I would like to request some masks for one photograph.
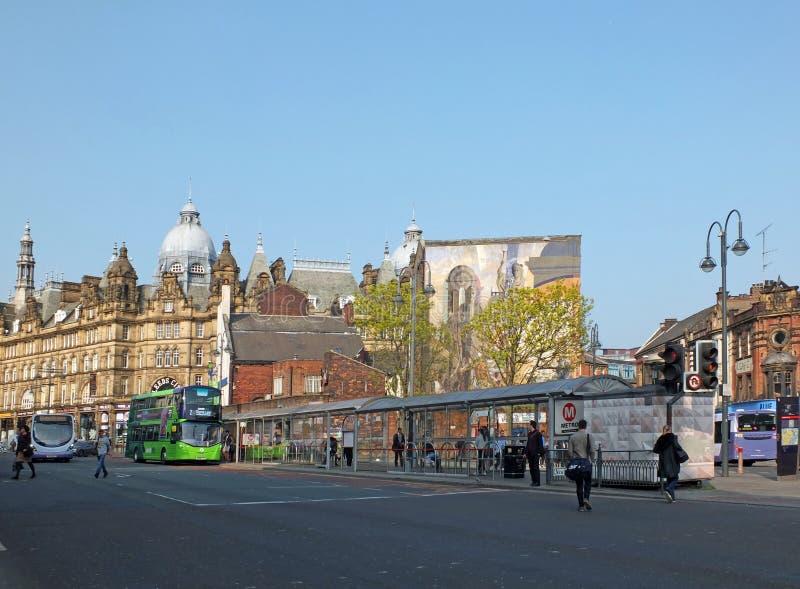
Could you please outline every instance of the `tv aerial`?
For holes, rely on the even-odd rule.
[[[766,261],[767,255],[777,251],[777,249],[767,250],[766,247],[766,231],[771,227],[773,223],[770,223],[755,235],[762,237],[762,273],[766,272],[766,267],[772,263]]]

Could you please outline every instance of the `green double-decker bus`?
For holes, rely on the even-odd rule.
[[[131,399],[125,456],[139,462],[150,460],[159,461],[163,464],[169,462],[207,462],[216,463],[220,462],[222,425],[221,418],[221,390],[207,386],[187,386],[173,389],[151,392],[135,396]]]

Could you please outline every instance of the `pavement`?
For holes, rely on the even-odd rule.
[[[722,477],[720,467],[716,469],[716,478],[706,481],[681,483],[677,490],[677,502],[687,501],[727,503],[793,508],[800,509],[800,477],[777,477],[776,462],[757,463],[739,473],[736,465],[731,465],[728,477]],[[317,466],[276,463],[221,463],[222,468],[254,470],[279,470],[342,476],[402,480],[433,481],[444,484],[520,490],[535,493],[566,493],[571,494],[575,492],[574,482],[562,481],[545,484],[543,471],[541,487],[531,487],[529,473],[523,478],[504,478],[498,473],[490,473],[483,477],[427,473],[353,471],[348,469],[334,468],[328,470]],[[623,496],[644,500],[663,501],[660,490],[647,488],[601,487],[592,489],[592,497],[613,496]]]

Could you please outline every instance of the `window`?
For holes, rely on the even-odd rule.
[[[98,370],[99,366],[99,358],[98,354],[95,353],[92,358],[92,370]]]
[[[164,335],[164,333],[163,324],[159,322],[156,326],[156,338],[159,339],[163,339]]]
[[[89,387],[85,387],[82,392],[81,399],[82,403],[87,403],[91,402],[91,388]],[[73,397],[75,391],[73,389]]]
[[[275,377],[273,380],[273,395],[283,395],[283,377]]]
[[[27,365],[25,365],[23,369],[23,380],[28,380],[29,373],[29,369]]]
[[[123,325],[122,330],[122,339],[125,340],[129,340],[130,338],[130,326],[126,325]]]
[[[172,363],[172,355],[170,351],[166,350],[164,353],[164,363],[165,367],[170,367]]]
[[[198,366],[203,366],[204,362],[204,353],[202,348],[197,348],[195,351],[195,365]]]
[[[173,301],[165,301],[164,304],[164,312],[173,312],[174,308],[174,304]]]
[[[177,262],[174,262],[170,267],[170,272],[178,274],[183,272],[183,267],[181,263]]]
[[[143,353],[140,351],[138,354],[138,368],[143,368]]]
[[[124,376],[121,380],[121,392],[123,396],[127,397],[128,395],[128,378]]]
[[[109,370],[110,369],[113,367],[113,363],[112,354],[109,352],[108,354],[107,352],[106,366]]]
[[[156,352],[156,367],[162,367],[163,365],[163,351],[159,350],[157,351]]]
[[[173,366],[178,366],[179,364],[179,351],[177,348],[173,350]]]
[[[88,372],[90,368],[90,359],[88,355],[84,357],[83,364],[83,370],[84,372]]]
[[[61,388],[61,402],[62,404],[66,404],[67,400],[67,385],[62,383]]]
[[[109,325],[108,328],[108,341],[112,341],[114,338],[114,327],[113,325]]]
[[[322,390],[322,378],[319,374],[315,376],[305,376],[305,393],[311,394],[316,393],[320,393]]]
[[[174,322],[173,323],[173,337],[175,338],[179,338],[180,336],[180,322],[176,321]]]
[[[129,357],[129,353],[127,350],[122,352],[122,368],[128,368]]]
[[[191,274],[200,275],[204,275],[205,273],[205,268],[202,264],[196,263],[195,263],[190,266],[190,272]]]
[[[196,321],[195,326],[196,337],[200,338],[204,337],[204,323],[202,322],[197,322]]]
[[[140,341],[143,341],[145,338],[145,327],[143,324],[139,326],[139,337]]]
[[[741,414],[737,415],[737,428],[739,432],[762,431],[776,431],[775,413],[770,414]]]
[[[194,384],[198,386],[202,385],[202,375],[195,375],[194,380]]]
[[[78,371],[78,362],[77,358],[73,357],[71,363],[71,369],[72,373],[77,373]]]
[[[34,395],[30,391],[26,391],[23,395],[21,403],[21,409],[25,410],[26,409],[32,409],[34,404]]]
[[[138,379],[137,377],[136,388],[136,395],[141,394],[142,390],[142,379],[140,376]]]
[[[170,322],[166,322],[165,327],[165,338],[170,340],[173,336],[173,328],[172,330],[173,324]]]

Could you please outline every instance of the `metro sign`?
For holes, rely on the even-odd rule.
[[[555,401],[554,422],[554,430],[556,435],[567,435],[578,431],[578,423],[584,416],[584,401],[581,399],[559,399]]]

